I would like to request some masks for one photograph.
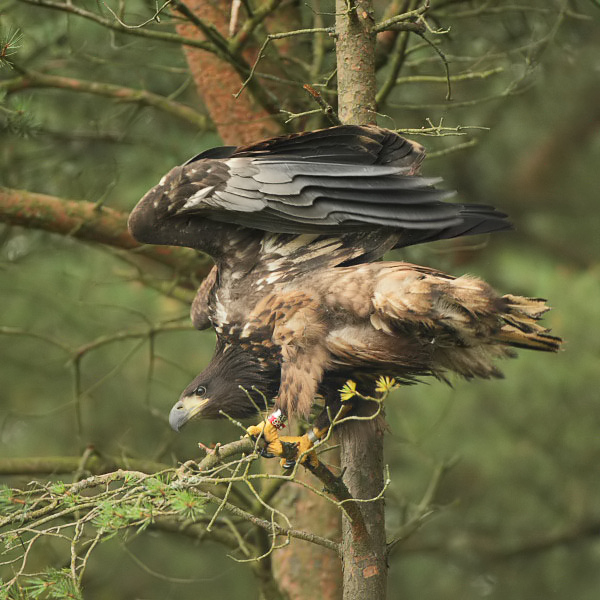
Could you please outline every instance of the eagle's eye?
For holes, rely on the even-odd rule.
[[[204,396],[206,393],[206,388],[203,386],[201,385],[197,387],[195,391],[195,395],[200,396]]]

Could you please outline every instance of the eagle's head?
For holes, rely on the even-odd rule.
[[[236,419],[248,418],[269,407],[265,405],[265,397],[270,403],[276,392],[279,374],[266,369],[248,352],[231,345],[225,350],[217,349],[209,365],[187,386],[170,412],[169,423],[174,430],[178,431],[189,421],[196,418],[211,419],[223,418],[227,415]]]

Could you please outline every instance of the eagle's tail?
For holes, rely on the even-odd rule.
[[[505,304],[505,308],[501,315],[504,324],[495,337],[497,341],[514,347],[552,352],[557,352],[562,342],[561,338],[549,334],[549,330],[537,322],[545,312],[549,310],[545,300],[540,298],[530,298],[507,294],[501,298]]]

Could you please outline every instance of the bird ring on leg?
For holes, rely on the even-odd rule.
[[[275,410],[267,419],[275,429],[280,430],[284,429],[286,426],[286,417],[280,409]]]

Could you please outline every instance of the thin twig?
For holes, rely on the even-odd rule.
[[[450,70],[448,61],[444,53],[439,49],[437,45],[428,40],[423,33],[416,32],[439,56],[443,63],[446,74],[447,89],[446,100],[448,101],[452,100],[452,92]]]
[[[470,148],[476,146],[479,142],[478,138],[474,138],[469,141],[454,145],[448,148],[441,150],[429,153],[428,156],[429,159],[442,157],[450,154]]]
[[[491,76],[502,73],[506,70],[502,66],[483,71],[470,71],[463,73],[451,75],[451,81],[454,83],[461,81],[465,81],[485,79]],[[415,75],[413,76],[408,76],[398,77],[396,80],[396,84],[424,83],[447,83],[447,76],[421,75]]]
[[[233,54],[237,54],[243,49],[247,42],[251,38],[254,31],[264,20],[278,8],[283,0],[268,0],[259,7],[254,10],[252,15],[247,19],[237,33],[229,42],[229,49]]]
[[[320,106],[323,113],[325,115],[332,125],[341,125],[341,122],[335,111],[332,106],[328,104],[321,94],[308,84],[305,84],[303,87],[316,102]]]
[[[204,40],[189,38],[172,33],[152,30],[146,28],[136,29],[131,29],[114,20],[103,17],[95,13],[86,10],[70,2],[55,2],[51,0],[18,0],[27,4],[57,10],[78,16],[92,21],[107,28],[117,31],[126,32],[130,34],[170,43],[195,47],[211,52],[215,51],[213,44]]]
[[[9,94],[36,88],[51,88],[67,90],[71,92],[93,94],[110,98],[122,103],[133,103],[154,108],[176,117],[192,124],[202,131],[210,127],[210,122],[208,118],[194,109],[173,100],[168,97],[153,93],[147,90],[130,88],[103,82],[90,81],[30,71],[25,71],[21,76],[0,82],[0,90],[5,89]]]
[[[276,534],[286,535],[314,543],[339,553],[339,544],[335,542],[312,533],[293,529],[282,526],[277,523],[258,518],[248,512],[238,508],[230,503],[226,503],[225,508],[233,514],[240,517],[269,532]],[[205,495],[207,499],[216,504],[221,504],[222,499],[206,491]]]
[[[251,68],[248,76],[238,91],[234,96],[237,99],[248,85],[249,85],[253,77],[259,62],[263,57],[269,43],[273,40],[282,39],[298,35],[302,35],[318,33],[327,33],[333,36],[334,32],[334,28],[313,28],[311,29],[304,29],[267,35],[259,50],[255,61]]]
[[[430,0],[425,0],[422,6],[418,8],[390,18],[377,24],[373,28],[373,32],[377,33],[397,27],[412,19],[418,19],[427,12],[430,6]]]
[[[144,27],[150,23],[155,22],[159,23],[160,21],[159,15],[162,13],[173,0],[166,0],[161,7],[159,7],[151,17],[145,21],[137,25],[129,25],[123,22],[107,3],[103,2],[104,5],[122,27],[128,29],[139,29]]]
[[[411,535],[419,529],[423,524],[436,510],[431,507],[443,476],[457,463],[456,458],[447,462],[443,463],[436,466],[431,477],[426,490],[418,506],[416,507],[414,516],[404,524],[391,541],[387,545],[387,555],[390,556],[394,549],[399,543],[404,541]]]

